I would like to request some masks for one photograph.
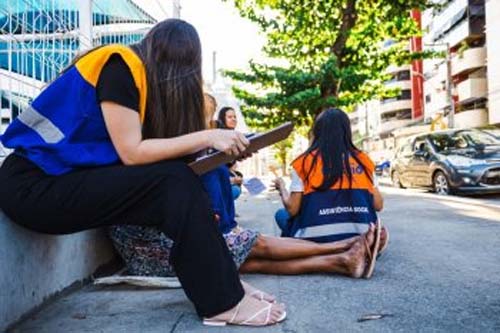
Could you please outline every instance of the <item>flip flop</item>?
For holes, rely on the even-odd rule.
[[[369,262],[367,266],[363,275],[364,279],[369,279],[372,275],[374,270],[377,257],[380,244],[380,240],[381,226],[379,221],[378,220],[376,224],[375,235],[375,241],[372,248],[371,249],[368,243],[367,245],[367,241],[366,238],[364,238],[368,256]]]
[[[385,234],[385,241],[382,241],[382,236],[380,240],[380,245],[377,257],[377,259],[380,258],[380,257],[387,248],[388,247],[389,239],[389,233],[387,229],[387,228],[382,227],[381,230],[381,236],[383,231]]]

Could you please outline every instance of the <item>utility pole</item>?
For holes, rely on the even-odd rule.
[[[215,84],[217,77],[217,72],[216,55],[216,51],[213,51],[212,56],[212,84]]]
[[[172,2],[173,14],[173,18],[180,18],[181,16],[181,9],[180,0],[173,0]]]
[[[450,44],[446,42],[446,53],[447,75],[447,99],[450,106],[450,110],[448,116],[448,125],[449,129],[454,127],[455,105],[453,97],[453,88],[452,65],[452,61],[451,57]]]
[[[92,0],[78,0],[79,9],[78,13],[79,23],[79,50],[82,51],[89,49],[93,47],[92,20]]]

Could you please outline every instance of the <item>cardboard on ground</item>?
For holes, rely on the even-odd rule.
[[[189,164],[196,174],[200,175],[216,168],[221,165],[229,163],[247,154],[253,153],[261,149],[285,139],[289,136],[293,129],[293,125],[291,122],[287,122],[271,130],[253,135],[254,136],[249,137],[250,144],[247,148],[241,155],[236,157],[234,156],[227,155],[223,152],[217,152],[204,156]]]

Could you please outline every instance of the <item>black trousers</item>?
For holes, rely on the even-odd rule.
[[[119,224],[156,225],[175,242],[172,252],[172,262],[187,296],[194,304],[199,315],[206,317],[212,316],[234,307],[242,298],[244,294],[237,271],[223,239],[214,221],[208,197],[199,179],[184,162],[169,161],[139,166],[127,166],[119,165],[86,169],[58,176],[49,176],[27,159],[11,154],[0,168],[0,208],[15,222],[31,230],[52,234],[66,234],[99,227]]]

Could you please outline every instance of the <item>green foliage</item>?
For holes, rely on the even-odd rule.
[[[385,89],[381,83],[388,78],[383,71],[391,64],[401,65],[433,54],[427,53],[413,53],[408,50],[408,39],[421,33],[408,12],[414,8],[424,9],[432,5],[429,0],[232,0],[241,15],[256,23],[268,39],[263,51],[270,57],[285,61],[286,66],[273,66],[251,62],[249,72],[225,71],[225,75],[244,84],[244,88],[234,86],[235,95],[244,102],[243,110],[251,126],[264,128],[273,126],[284,121],[291,120],[300,125],[309,125],[320,110],[329,106],[342,107],[349,111],[355,104],[374,98],[394,95],[397,91]],[[393,41],[391,47],[383,47],[388,40]]]

